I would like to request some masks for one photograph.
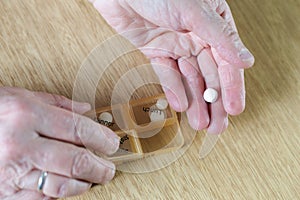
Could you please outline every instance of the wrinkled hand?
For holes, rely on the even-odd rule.
[[[172,107],[178,111],[187,111],[190,125],[195,129],[199,130],[207,128],[209,133],[220,133],[226,128],[228,123],[227,114],[238,115],[244,110],[245,104],[244,69],[253,65],[255,59],[243,44],[237,32],[231,12],[225,0],[151,0],[147,1],[135,0],[90,0],[108,23],[140,49],[151,61],[154,69],[159,78],[165,93]],[[215,103],[207,104],[203,98],[203,93],[206,88],[215,88],[221,95]]]
[[[0,195],[0,199],[10,199],[39,200],[45,197],[65,197],[80,194],[89,189],[92,183],[105,183],[109,181],[113,178],[115,171],[115,167],[112,163],[95,156],[83,147],[107,154],[112,154],[118,149],[119,143],[119,138],[109,129],[100,125],[88,118],[80,115],[90,109],[90,105],[81,103],[73,102],[61,96],[54,95],[15,88],[0,87]],[[38,179],[42,171],[49,171],[42,193],[37,192]],[[72,109],[76,113],[71,112]]]

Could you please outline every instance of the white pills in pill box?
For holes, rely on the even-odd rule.
[[[165,119],[166,117],[166,113],[165,109],[166,110],[168,106],[168,102],[165,98],[161,98],[157,100],[156,104],[151,107],[150,110],[150,119],[152,122],[157,121],[161,121]]]
[[[113,117],[111,113],[107,112],[104,112],[100,114],[98,119],[100,120],[98,121],[102,121],[110,123],[113,121]]]
[[[151,122],[157,121],[161,121],[165,119],[165,112],[161,110],[157,110],[159,109],[155,110],[154,110],[150,112],[150,118]]]
[[[217,101],[216,100],[218,99],[218,93],[215,89],[211,88],[207,88],[204,93],[203,96],[205,101],[209,103],[213,103]]]
[[[168,101],[166,99],[162,98],[160,99],[158,99],[156,103],[156,107],[161,110],[165,110],[168,106]]]

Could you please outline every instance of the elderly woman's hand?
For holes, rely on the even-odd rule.
[[[244,110],[245,104],[245,93],[243,69],[252,66],[255,59],[243,44],[238,34],[229,8],[225,0],[149,0],[145,1],[137,0],[90,0],[108,23],[140,49],[151,61],[171,105],[177,111],[187,111],[190,125],[195,129],[199,130],[207,128],[209,133],[220,133],[228,126],[227,113],[234,115],[240,114]],[[203,93],[206,88],[214,88],[220,95],[216,102],[207,105],[203,98]]]
[[[91,154],[86,148],[107,154],[112,154],[117,151],[119,144],[119,138],[109,129],[100,125],[88,118],[80,115],[91,108],[88,104],[73,102],[61,96],[53,95],[45,93],[33,92],[26,90],[15,88],[0,87],[0,199],[23,199],[38,200],[44,197],[65,197],[79,194],[89,189],[92,183],[100,183],[104,184],[112,179],[115,173],[115,168],[114,164]],[[42,191],[38,192],[38,180],[44,170],[48,173]],[[76,113],[71,112],[72,109]]]

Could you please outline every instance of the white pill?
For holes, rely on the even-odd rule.
[[[156,103],[156,107],[161,110],[165,110],[168,106],[168,101],[166,99],[162,98],[160,99],[158,99]]]
[[[165,119],[165,115],[164,111],[158,110],[159,109],[152,111],[150,111],[150,118],[151,122],[157,121],[161,121]]]
[[[98,119],[101,121],[101,120],[105,122],[109,122],[109,123],[113,121],[113,117],[111,113],[107,112],[104,112],[100,114]]]
[[[207,89],[206,89],[203,95],[205,101],[209,103],[214,103],[218,98],[218,93],[215,89],[209,88]]]

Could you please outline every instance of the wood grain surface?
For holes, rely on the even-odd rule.
[[[300,1],[292,0],[238,0],[228,0],[230,5],[240,34],[243,40],[256,57],[255,67],[246,71],[247,104],[245,112],[237,117],[230,117],[230,125],[227,131],[222,135],[215,148],[205,159],[199,160],[199,150],[206,132],[198,132],[190,148],[177,161],[162,169],[148,173],[132,173],[118,172],[112,182],[103,186],[95,186],[88,192],[78,197],[68,198],[73,200],[124,199],[300,199],[300,78]],[[92,50],[115,34],[87,0],[25,0],[0,0],[0,85],[22,87],[33,90],[44,91],[61,94],[71,98],[73,94],[74,83],[81,65]],[[133,51],[120,56],[119,49],[131,47],[127,41],[118,37],[109,45],[103,46],[101,55],[98,60],[101,67],[108,64],[112,67],[107,71],[97,86],[96,99],[96,106],[104,106],[109,104],[112,89],[123,74],[134,67],[149,63],[147,59],[138,51]],[[133,96],[136,98],[159,93],[161,89],[157,86],[141,87]],[[188,136],[190,129],[183,123],[185,132]],[[148,76],[155,76],[150,69]],[[115,56],[119,56],[113,62],[109,63]]]

